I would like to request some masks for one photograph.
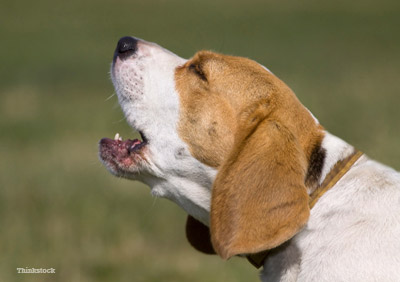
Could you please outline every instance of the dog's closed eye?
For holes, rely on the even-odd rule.
[[[189,70],[193,72],[201,79],[205,81],[207,81],[207,78],[200,64],[190,64],[189,66]]]

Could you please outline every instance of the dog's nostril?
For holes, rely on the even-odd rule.
[[[119,53],[124,53],[130,51],[131,51],[135,52],[137,48],[137,44],[138,40],[137,39],[132,37],[126,36],[127,37],[122,37],[118,42],[116,50]]]

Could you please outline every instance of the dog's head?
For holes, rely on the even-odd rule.
[[[130,125],[142,135],[142,140],[102,139],[100,143],[100,158],[109,170],[115,175],[142,181],[150,186],[153,194],[173,200],[195,218],[210,227],[211,238],[215,251],[225,259],[234,255],[254,253],[275,247],[294,236],[306,222],[309,216],[307,187],[316,184],[321,168],[310,163],[320,149],[323,132],[322,128],[311,114],[297,99],[291,90],[265,67],[249,59],[223,55],[207,51],[198,52],[189,60],[183,59],[156,44],[130,37],[124,37],[118,43],[111,70],[112,78],[120,104]],[[198,241],[190,238],[198,235],[188,230],[189,240],[196,246]],[[197,221],[190,217],[190,226]]]

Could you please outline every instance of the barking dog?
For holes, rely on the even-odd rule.
[[[153,195],[173,200],[188,213],[187,234],[189,241],[196,249],[208,253],[216,253],[224,259],[237,255],[247,256],[254,265],[263,265],[262,280],[274,281],[400,281],[400,174],[394,170],[370,159],[339,138],[327,132],[318,121],[299,101],[290,88],[263,66],[249,59],[202,51],[186,60],[155,44],[131,37],[124,37],[118,42],[111,70],[112,78],[120,104],[129,124],[140,133],[142,140],[124,140],[117,135],[114,139],[103,138],[99,143],[100,159],[111,173],[118,176],[141,181],[150,186]]]

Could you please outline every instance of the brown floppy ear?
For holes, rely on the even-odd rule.
[[[260,111],[256,112],[245,119],[252,122],[239,126],[239,135],[235,137],[235,144],[232,152],[220,169],[213,186],[211,206],[211,238],[215,250],[224,260],[238,254],[249,254],[256,253],[276,247],[294,236],[307,221],[309,216],[308,195],[304,183],[306,168],[306,158],[295,136],[279,120],[261,115]]]
[[[206,254],[217,254],[213,248],[211,241],[210,231],[208,227],[193,217],[188,215],[186,223],[186,236],[190,244],[197,250]]]

